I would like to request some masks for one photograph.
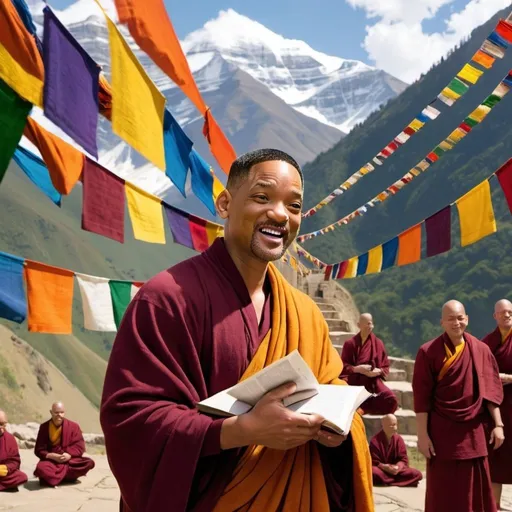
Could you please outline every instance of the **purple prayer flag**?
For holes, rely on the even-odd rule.
[[[89,153],[97,159],[98,153],[96,137],[99,107],[98,102],[99,77],[100,69],[96,63],[85,51],[61,23],[49,7],[44,8],[44,23],[43,56],[45,71],[44,94],[44,114]]]
[[[431,257],[445,252],[450,250],[451,246],[451,206],[448,206],[425,220],[427,239],[427,257]]]
[[[172,234],[174,242],[194,250],[194,246],[190,229],[190,223],[187,216],[164,203],[164,208]]]

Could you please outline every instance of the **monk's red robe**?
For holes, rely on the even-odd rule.
[[[349,385],[363,386],[370,392],[378,396],[368,398],[361,406],[365,414],[383,415],[395,412],[398,407],[398,403],[395,395],[383,382],[387,377],[389,373],[389,362],[384,343],[372,332],[363,345],[360,333],[345,341],[343,345],[342,353],[343,369],[341,378],[347,381]],[[364,364],[368,364],[375,368],[380,368],[383,372],[381,377],[371,378],[354,372],[354,367]]]
[[[37,477],[44,483],[51,486],[56,486],[63,482],[72,482],[85,475],[96,465],[93,460],[83,456],[85,449],[85,444],[80,427],[77,423],[64,418],[63,422],[61,440],[57,445],[53,446],[49,437],[49,424],[51,420],[40,425],[34,451],[36,456],[40,459],[33,474]],[[68,453],[72,458],[66,463],[59,463],[46,459],[47,453],[55,453],[59,454]]]
[[[428,413],[428,430],[436,455],[427,461],[426,512],[474,512],[495,512],[496,507],[492,493],[487,456],[488,452],[484,424],[488,421],[487,402],[500,406],[503,398],[503,391],[496,362],[489,348],[474,337],[464,333],[465,346],[459,357],[450,365],[445,364],[446,358],[445,343],[452,353],[456,350],[446,333],[421,346],[416,357],[413,380],[414,407],[416,413]],[[444,366],[442,378],[438,378]]]
[[[492,482],[504,484],[512,484],[512,384],[503,385],[504,397],[500,410],[504,426],[504,430],[505,440],[502,446],[497,450],[489,449],[489,462],[491,478]],[[507,336],[502,343],[502,337],[499,327],[481,340],[490,348],[496,360],[500,373],[512,374],[512,333]]]
[[[236,466],[244,453],[242,449],[220,450],[220,431],[224,419],[214,419],[197,411],[195,403],[238,383],[271,325],[270,305],[273,295],[268,299],[259,326],[252,302],[243,279],[227,251],[223,238],[219,238],[206,251],[159,274],[146,283],[129,305],[119,329],[109,360],[104,387],[100,415],[110,466],[119,485],[122,497],[121,508],[122,512],[181,512],[186,511],[211,512],[231,480]],[[353,510],[351,438],[338,448],[330,449],[318,445],[332,512]]]
[[[0,465],[6,465],[8,473],[3,477],[0,476],[0,491],[4,491],[14,489],[28,481],[27,475],[19,470],[21,461],[18,446],[15,437],[11,434],[5,431],[4,434],[0,436]]]
[[[396,433],[389,439],[389,441],[383,429],[370,440],[370,451],[372,459],[373,484],[377,486],[417,486],[422,477],[422,473],[417,469],[409,467],[409,463],[406,446],[402,437]],[[392,475],[379,468],[380,464],[389,464],[398,466],[401,471],[396,475]]]

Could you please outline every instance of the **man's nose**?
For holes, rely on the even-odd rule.
[[[269,218],[276,221],[276,222],[283,223],[287,221],[289,217],[285,207],[282,203],[278,203],[271,208],[268,213]]]

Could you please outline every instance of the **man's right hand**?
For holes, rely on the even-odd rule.
[[[435,452],[433,444],[429,436],[427,435],[423,435],[425,436],[419,436],[418,439],[418,450],[428,459],[429,459],[433,456],[435,456]]]
[[[372,366],[368,364],[364,364],[354,367],[354,371],[355,373],[359,373],[365,375],[366,375],[372,370]]]

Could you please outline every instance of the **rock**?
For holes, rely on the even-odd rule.
[[[84,433],[83,436],[86,443],[86,444],[95,445],[99,445],[104,446],[105,442],[104,435],[102,434]]]
[[[13,436],[20,440],[25,441],[30,441],[35,442],[40,424],[31,422],[32,423],[23,424],[19,425],[15,424],[8,424],[7,429]]]

